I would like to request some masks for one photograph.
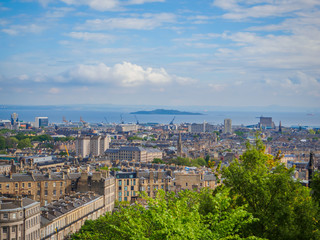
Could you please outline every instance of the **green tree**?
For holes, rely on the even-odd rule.
[[[319,205],[320,203],[320,172],[315,172],[312,177],[311,185],[312,191],[312,196]]]
[[[251,214],[247,212],[241,207],[232,209],[231,202],[227,191],[223,191],[215,195],[208,191],[199,193],[190,191],[181,191],[178,196],[172,192],[167,194],[161,189],[154,200],[145,196],[148,204],[148,208],[138,205],[119,207],[119,211],[114,212],[112,215],[107,214],[94,221],[88,220],[78,233],[74,234],[70,239],[152,239],[156,240],[161,239],[238,239],[242,239],[238,233],[243,226],[253,221]],[[205,209],[200,205],[204,199],[209,201],[212,211],[204,216],[200,208]],[[258,239],[253,237],[249,239]]]
[[[32,147],[32,146],[31,142],[29,138],[25,138],[25,139],[20,140],[17,147],[20,149],[26,148],[28,147]]]
[[[2,150],[6,149],[6,141],[5,137],[1,136],[0,137],[0,150]]]
[[[6,138],[6,148],[16,148],[19,142],[19,140],[17,138],[13,137],[8,137],[10,138]]]
[[[273,157],[264,153],[265,148],[260,139],[257,139],[255,145],[248,144],[246,152],[239,159],[231,163],[229,167],[223,169],[222,175],[225,185],[231,188],[231,194],[238,199],[236,204],[240,206],[247,205],[247,210],[256,218],[260,221],[251,223],[247,230],[248,232],[260,237],[277,240],[284,239],[320,239],[317,223],[317,215],[318,209],[313,200],[311,199],[309,190],[298,182],[293,180],[292,176],[294,168],[289,170],[279,163],[279,155]]]
[[[154,161],[153,159],[152,163],[159,164],[164,164],[164,161],[163,160],[158,158],[154,158]]]

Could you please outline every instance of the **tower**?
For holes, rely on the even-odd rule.
[[[232,132],[232,120],[230,119],[224,119],[224,133],[227,134],[231,134]]]
[[[281,122],[280,120],[279,127],[279,132],[282,133],[282,127]]]
[[[179,136],[177,144],[177,155],[181,157],[182,155],[182,143],[181,132],[179,132]]]

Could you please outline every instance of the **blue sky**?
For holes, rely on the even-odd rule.
[[[7,1],[0,1],[0,104],[46,105],[71,104],[122,104],[182,106],[198,105],[217,106],[264,106],[274,105],[320,108],[320,0],[200,0],[196,1],[180,0],[24,0]]]

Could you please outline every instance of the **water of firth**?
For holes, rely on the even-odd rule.
[[[81,116],[84,121],[91,123],[99,123],[103,122],[114,123],[120,123],[122,119],[126,123],[135,123],[137,118],[141,124],[150,122],[168,124],[174,119],[174,123],[198,123],[207,122],[213,124],[223,124],[224,119],[228,118],[232,119],[232,125],[249,125],[258,124],[260,116],[271,117],[277,126],[281,120],[282,125],[287,127],[294,126],[299,126],[320,127],[320,113],[318,112],[313,113],[301,112],[276,112],[268,111],[269,112],[258,111],[189,111],[202,113],[204,115],[143,115],[134,115],[129,113],[135,110],[134,107],[127,108],[114,106],[109,108],[99,107],[85,107],[39,106],[2,106],[0,109],[0,120],[10,119],[11,113],[16,112],[19,116],[19,120],[28,121],[34,121],[35,117],[48,117],[50,123],[62,123],[63,116],[67,121],[79,122]]]

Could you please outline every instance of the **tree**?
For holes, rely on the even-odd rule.
[[[311,185],[312,191],[312,196],[316,202],[320,205],[320,172],[315,172],[312,177]]]
[[[6,149],[6,141],[5,137],[1,136],[0,137],[0,150],[2,150]]]
[[[237,198],[236,204],[239,206],[247,205],[247,209],[253,216],[260,220],[250,224],[246,231],[262,238],[275,239],[320,239],[317,223],[317,215],[318,209],[313,200],[311,199],[309,190],[298,182],[293,180],[292,176],[294,169],[287,169],[284,165],[280,164],[279,155],[273,157],[264,153],[265,147],[259,138],[254,145],[247,144],[247,150],[239,159],[231,163],[229,167],[223,169],[222,177],[226,186],[231,188],[230,193]]]
[[[88,220],[78,233],[74,234],[70,239],[155,239],[153,240],[163,239],[245,239],[239,236],[239,230],[247,224],[253,221],[251,214],[245,211],[243,207],[235,208],[231,207],[231,198],[228,197],[228,191],[222,191],[214,196],[212,191],[202,191],[201,193],[189,191],[182,191],[177,195],[172,192],[168,194],[160,190],[155,199],[145,196],[148,204],[147,209],[139,204],[131,206],[119,207],[119,211],[114,212],[112,215],[107,214],[94,221]],[[204,215],[203,211],[206,207],[201,203],[205,201],[210,205],[210,212]],[[252,237],[249,239],[258,239]]]
[[[21,149],[29,147],[33,147],[32,146],[31,142],[29,138],[24,139],[20,140],[18,144],[18,148]]]
[[[159,164],[164,164],[164,161],[162,159],[158,158],[154,158],[152,162],[152,163]]]

